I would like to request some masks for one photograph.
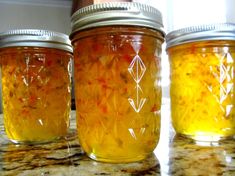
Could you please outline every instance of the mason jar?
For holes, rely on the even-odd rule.
[[[129,162],[141,160],[147,157],[155,148],[159,139],[160,127],[161,93],[160,74],[161,66],[161,45],[164,39],[164,33],[162,29],[162,20],[161,13],[153,7],[137,3],[122,3],[105,3],[88,6],[77,11],[72,17],[72,32],[70,36],[74,48],[75,74],[75,86],[78,136],[81,146],[90,158],[100,161],[111,162]]]
[[[169,56],[170,66],[170,72],[171,82],[170,89],[171,105],[172,123],[177,133],[181,134],[200,141],[217,141],[224,138],[232,137],[235,133],[235,115],[234,82],[235,84],[234,73],[235,43],[235,24],[212,24],[208,25],[195,26],[177,30],[170,33],[166,36],[167,48],[167,52]]]
[[[70,90],[70,79],[71,75],[70,65],[72,57],[72,47],[69,39],[67,35],[51,31],[32,29],[21,29],[17,30],[11,30],[0,34],[0,55],[2,71],[2,82],[3,108],[4,124],[6,133],[9,139],[15,143],[37,143],[48,142],[57,139],[66,135],[69,126],[70,106],[71,99]]]

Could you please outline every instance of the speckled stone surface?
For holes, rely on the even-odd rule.
[[[97,162],[90,159],[83,153],[77,140],[75,126],[75,112],[72,112],[71,130],[66,139],[47,144],[37,145],[16,145],[9,142],[4,132],[2,114],[0,117],[0,176],[13,176],[17,175],[36,176],[40,176],[59,175],[57,176],[72,175],[87,176],[108,175],[121,176],[130,175],[134,176],[151,175],[169,175],[184,176],[198,175],[203,176],[212,175],[235,175],[235,140],[229,140],[218,143],[196,143],[192,140],[176,136],[170,125],[169,116],[169,106],[163,106],[162,111],[162,125],[160,141],[158,146],[150,157],[140,162],[124,164],[113,164]]]

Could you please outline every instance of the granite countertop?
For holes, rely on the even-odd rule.
[[[65,139],[52,143],[40,145],[15,145],[8,141],[4,132],[2,114],[0,117],[0,176],[12,175],[43,176],[55,175],[62,176],[68,175],[70,176],[109,175],[119,176],[131,175],[135,176],[154,175],[161,175],[168,176],[172,175],[181,176],[201,175],[199,176],[214,175],[235,175],[235,140],[230,140],[217,143],[196,143],[191,140],[180,137],[175,134],[169,122],[170,113],[168,105],[162,105],[162,124],[160,141],[152,156],[143,161],[134,163],[122,164],[113,164],[97,162],[90,159],[84,155],[77,140],[75,127],[75,110],[71,114],[71,129],[68,135]]]

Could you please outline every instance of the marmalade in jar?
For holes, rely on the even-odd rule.
[[[235,41],[217,41],[203,41],[184,44],[168,48],[168,53],[170,61],[171,73],[171,85],[170,92],[171,100],[172,122],[176,132],[190,137],[197,140],[208,141],[216,141],[222,138],[232,136],[235,134],[235,111],[234,107],[235,103],[234,94],[234,85],[235,81],[234,74],[235,42]]]
[[[129,162],[143,159],[154,150],[159,140],[160,126],[160,112],[161,98],[160,75],[160,64],[161,40],[156,40],[157,33],[143,28],[121,27],[103,27],[101,28],[82,32],[77,35],[74,43],[75,71],[75,87],[77,114],[77,125],[79,138],[81,145],[85,151],[90,157],[101,161],[118,162]]]
[[[2,81],[4,122],[5,130],[8,138],[14,142],[28,142],[32,143],[37,142],[46,142],[66,135],[69,125],[70,103],[71,99],[70,92],[70,74],[68,67],[70,64],[71,54],[67,52],[51,48],[21,47],[13,47],[9,48],[4,48],[0,50],[0,53],[2,65]]]
[[[100,161],[118,163],[139,161],[151,155],[159,140],[160,126],[161,94],[160,76],[161,54],[161,46],[164,40],[164,36],[161,13],[156,9],[150,6],[143,4],[131,2],[110,2],[92,5],[78,10],[72,17],[72,32],[70,36],[74,50],[74,60],[75,92],[78,136],[81,146],[89,157],[95,160]]]

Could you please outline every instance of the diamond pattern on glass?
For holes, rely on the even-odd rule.
[[[129,66],[128,70],[131,75],[137,84],[138,83],[139,83],[143,76],[146,70],[146,68],[143,62],[139,56],[137,54],[137,57],[136,55]]]
[[[28,86],[34,81],[38,81],[38,84],[42,85],[46,85],[49,80],[50,79],[46,77],[45,79],[42,75],[42,74],[46,74],[47,70],[46,71],[45,65],[46,59],[44,54],[35,54],[33,55],[25,55],[25,67],[23,71],[22,78],[23,81],[26,86]]]
[[[208,90],[212,93],[215,98],[220,105],[221,110],[225,112],[227,114],[225,115],[230,114],[231,108],[232,105],[228,105],[225,107],[223,106],[223,102],[232,97],[229,96],[233,95],[230,93],[233,91],[233,87],[234,71],[233,61],[232,57],[230,53],[225,53],[222,57],[219,54],[217,57],[220,63],[220,65],[216,67],[214,66],[210,66],[210,71],[213,76],[214,77],[215,77],[218,82],[218,85],[220,86],[213,86],[207,85]],[[215,90],[218,89],[220,90]],[[215,93],[218,92],[220,93]]]
[[[130,64],[128,68],[128,70],[132,77],[136,83],[136,97],[134,97],[128,98],[128,100],[131,105],[136,112],[140,112],[146,100],[146,98],[141,98],[139,94],[143,92],[139,84],[146,70],[146,68],[141,58],[137,55],[136,55]],[[135,101],[136,99],[136,103]]]
[[[146,100],[146,98],[140,98],[140,91],[142,94],[142,90],[141,88],[137,83],[136,90],[136,95],[135,100],[136,98],[136,102],[135,103],[134,99],[130,98],[128,98],[128,100],[131,105],[136,112],[139,112],[142,108]]]

